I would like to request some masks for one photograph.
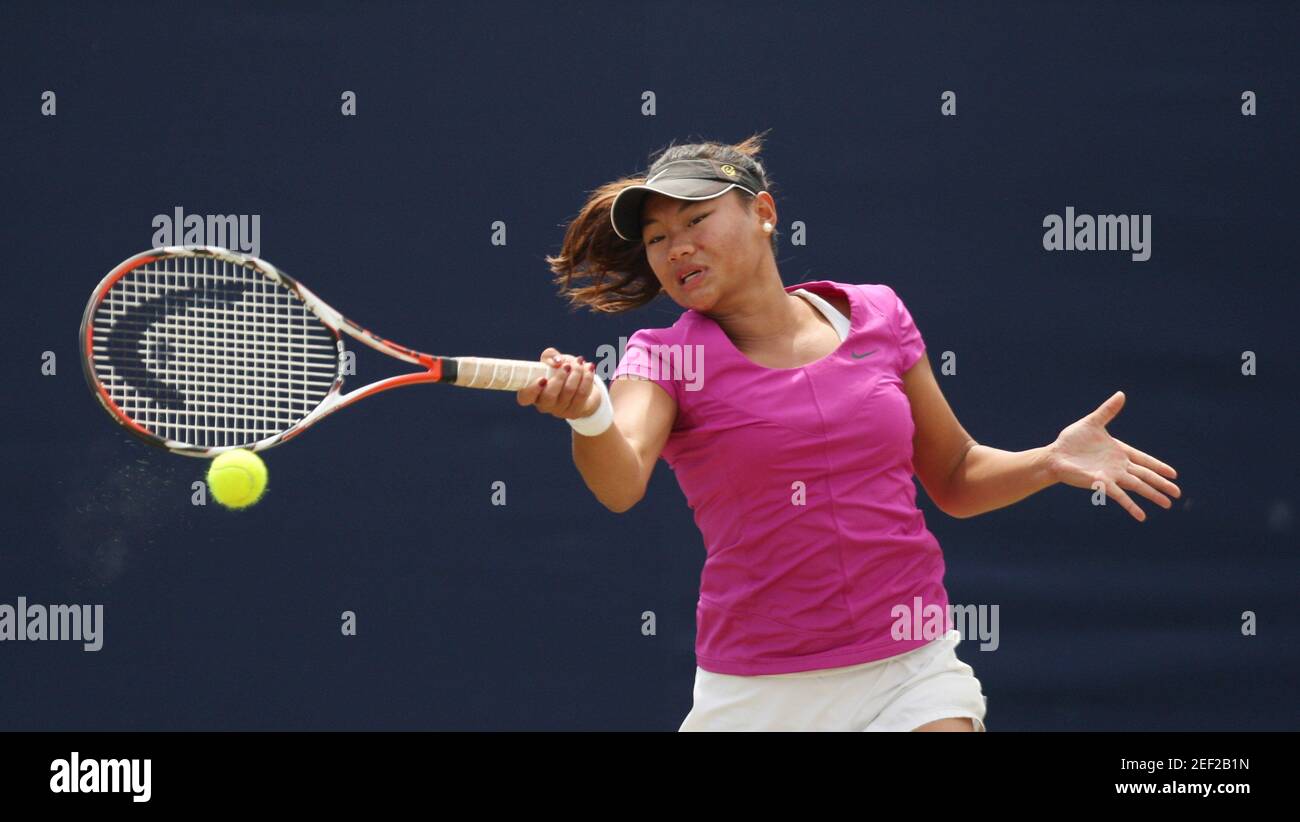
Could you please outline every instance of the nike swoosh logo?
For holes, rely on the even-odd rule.
[[[852,353],[853,358],[860,359],[871,355],[872,354],[877,353],[878,349],[860,355],[855,353]]]
[[[161,408],[173,411],[183,410],[187,399],[175,384],[164,379],[150,368],[146,360],[152,353],[152,359],[164,366],[171,364],[177,357],[164,340],[150,340],[152,328],[167,319],[185,314],[190,309],[225,308],[242,300],[247,287],[236,283],[214,283],[206,287],[169,292],[145,300],[121,313],[108,332],[105,342],[107,362],[118,376],[138,394]]]

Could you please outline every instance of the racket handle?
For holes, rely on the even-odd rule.
[[[539,361],[533,361],[472,357],[457,357],[457,372],[452,384],[464,387],[499,390],[518,391],[544,378],[549,379],[565,377],[563,369],[548,366]]]

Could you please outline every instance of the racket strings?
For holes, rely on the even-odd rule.
[[[119,279],[104,296],[93,316],[92,350],[94,374],[111,399],[133,421],[163,439],[202,448],[251,445],[287,431],[309,414],[329,393],[338,370],[338,351],[334,335],[292,290],[247,264],[206,256],[165,257],[131,271]]]

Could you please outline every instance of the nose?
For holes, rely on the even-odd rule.
[[[675,264],[693,248],[689,243],[681,242],[675,242],[669,252],[669,262]]]

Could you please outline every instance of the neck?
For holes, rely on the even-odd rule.
[[[748,287],[731,295],[725,305],[718,305],[707,314],[719,325],[738,348],[760,348],[778,341],[789,341],[809,318],[807,305],[802,299],[786,292],[774,262],[768,259],[752,278],[747,278]]]

